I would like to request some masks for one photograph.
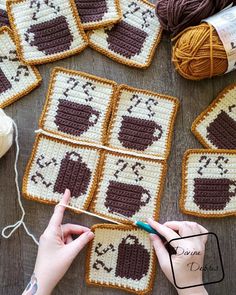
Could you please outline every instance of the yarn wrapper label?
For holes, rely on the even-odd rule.
[[[228,68],[226,72],[227,73],[236,70],[236,7],[232,7],[223,10],[220,12],[208,18],[203,20],[203,22],[206,22],[212,25],[216,30],[222,42],[226,52],[228,61]]]

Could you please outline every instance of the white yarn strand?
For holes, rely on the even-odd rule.
[[[18,174],[17,166],[18,162],[19,154],[20,151],[18,139],[18,129],[16,123],[12,120],[13,125],[15,130],[15,137],[16,151],[16,155],[14,164],[15,178],[15,183],[17,191],[17,197],[18,203],[20,207],[22,214],[21,219],[16,222],[15,224],[9,225],[4,228],[3,229],[1,234],[5,239],[9,239],[18,228],[22,225],[24,228],[27,235],[32,238],[32,239],[35,243],[35,244],[39,245],[39,243],[34,235],[30,233],[24,221],[25,215],[26,214],[21,200],[21,195],[19,187]],[[11,229],[11,230],[7,235],[6,232],[8,230]]]

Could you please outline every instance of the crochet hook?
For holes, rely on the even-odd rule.
[[[103,217],[96,214],[94,214],[90,212],[77,208],[67,205],[58,203],[57,206],[62,206],[66,208],[71,209],[71,210],[80,212],[90,216],[98,218],[104,220],[108,221],[112,223],[119,224],[117,225],[121,225],[123,224],[119,222],[112,219]]]
[[[159,233],[154,229],[147,223],[140,221],[134,221],[119,213],[114,213],[118,216],[127,220],[132,223],[132,224],[145,231],[148,233],[157,235],[162,241],[164,244],[167,243],[167,240]]]

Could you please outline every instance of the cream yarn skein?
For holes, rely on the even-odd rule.
[[[1,108],[0,110],[0,158],[3,157],[10,148],[12,146],[13,140],[14,127],[13,126],[13,120],[8,116],[5,113]]]

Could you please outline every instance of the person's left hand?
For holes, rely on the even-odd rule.
[[[51,293],[54,288],[64,275],[70,266],[73,260],[89,241],[93,239],[94,235],[89,228],[73,224],[62,224],[65,207],[59,204],[65,205],[69,202],[70,196],[70,191],[66,190],[62,199],[55,209],[48,226],[40,238],[38,253],[35,266],[33,279],[37,281],[37,293],[32,293],[39,295],[47,295]],[[73,233],[80,236],[74,240],[72,238]]]

